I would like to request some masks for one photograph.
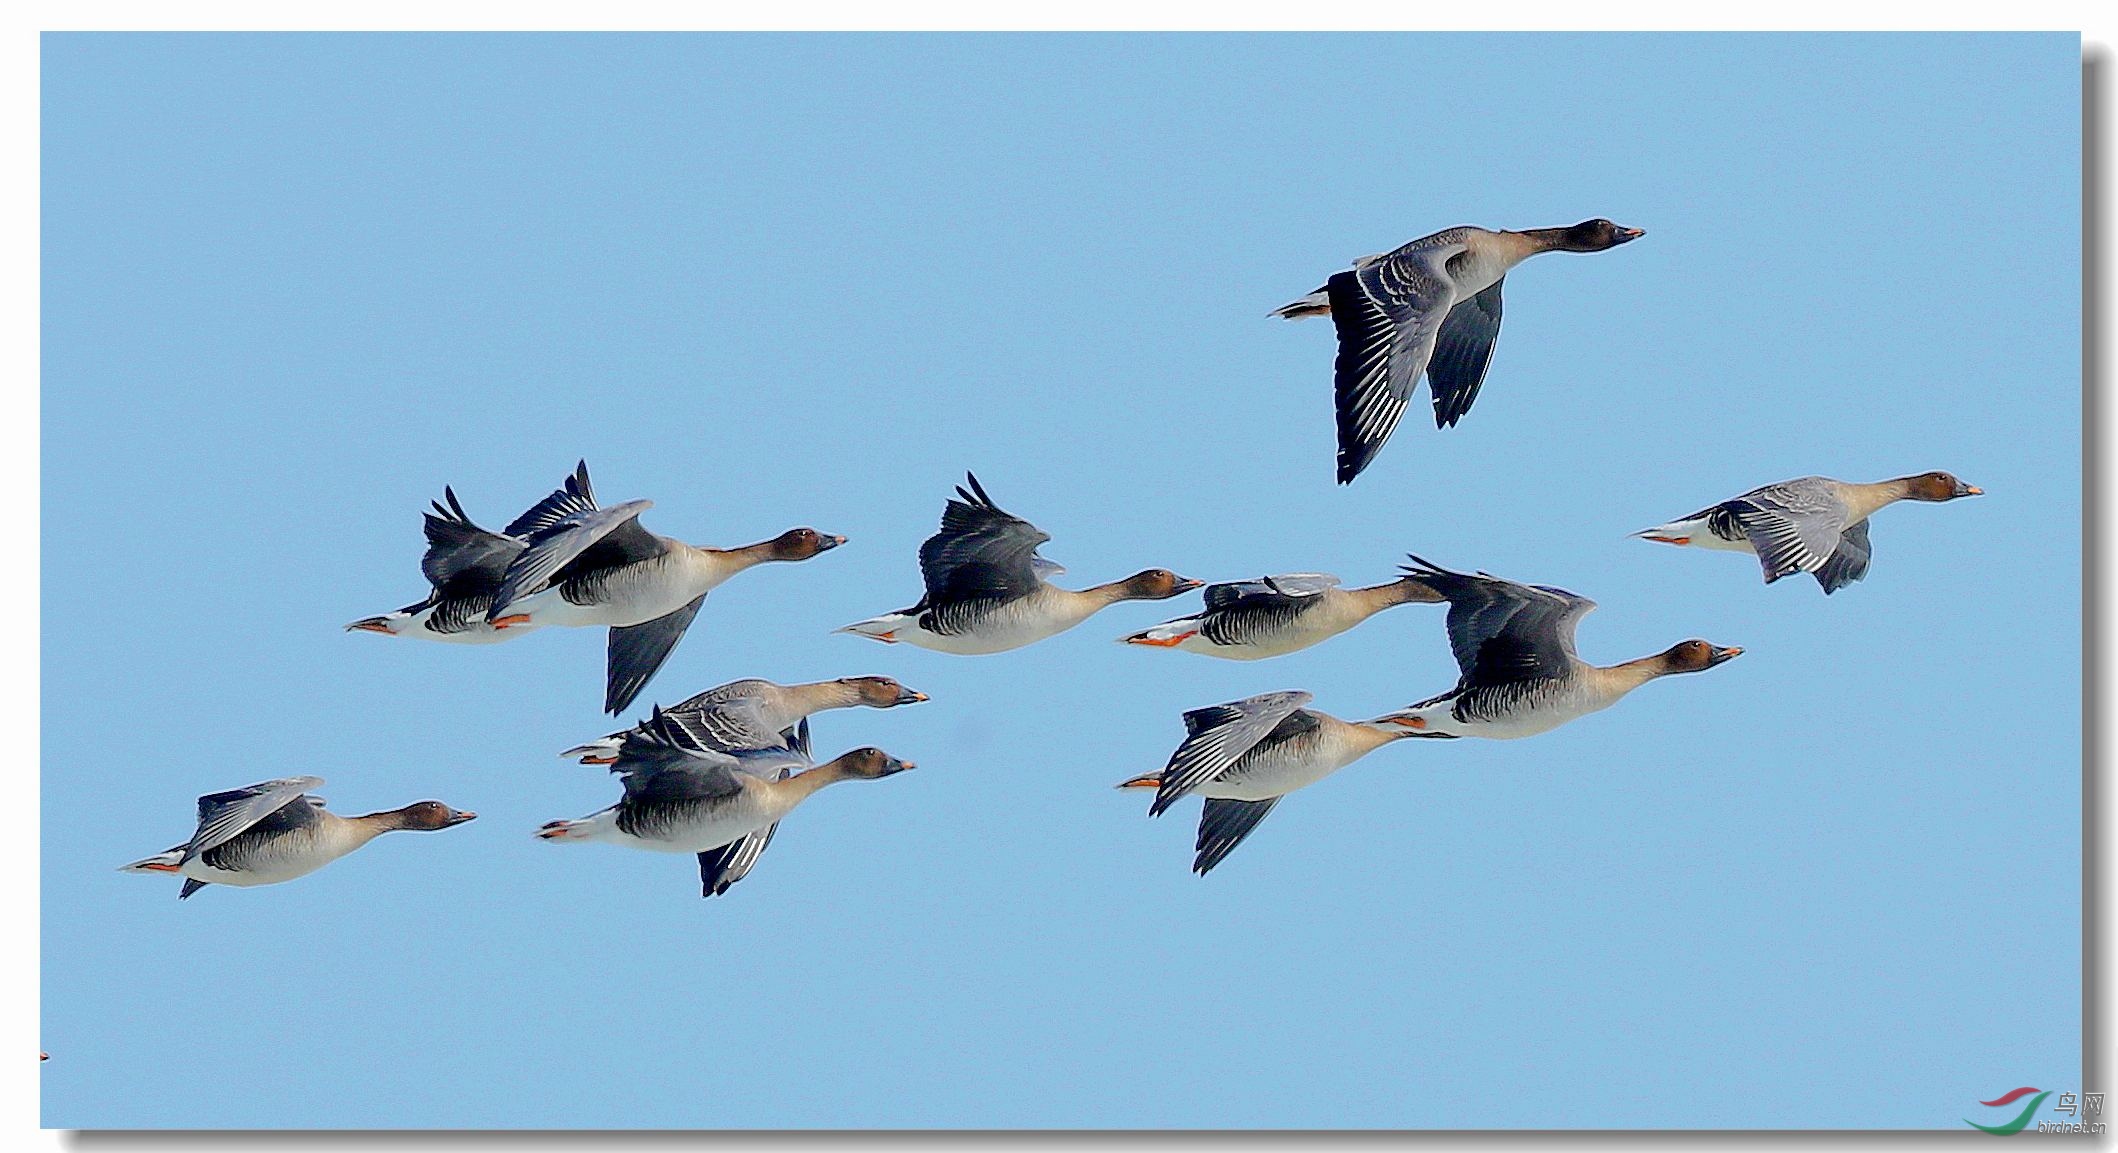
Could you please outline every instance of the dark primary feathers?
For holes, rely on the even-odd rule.
[[[703,594],[683,606],[665,615],[636,625],[610,628],[608,634],[605,712],[615,715],[629,706],[666,661],[699,612],[707,595]]]
[[[1452,427],[1472,406],[1490,362],[1501,321],[1501,280],[1472,297],[1455,304],[1442,324],[1426,370],[1437,427]]]
[[[434,511],[424,514],[424,531],[429,547],[422,559],[422,572],[443,598],[495,591],[508,565],[523,549],[522,541],[481,528],[470,519],[450,487],[445,487],[445,503],[433,502]]]
[[[575,472],[563,482],[561,488],[548,495],[518,517],[503,530],[506,536],[525,538],[550,527],[566,517],[597,508],[585,460],[578,462]]]
[[[935,610],[935,621],[927,626],[940,633],[950,632],[947,608],[965,601],[1008,601],[1030,594],[1041,581],[1035,549],[1052,538],[1027,521],[1001,510],[984,491],[975,475],[967,474],[968,488],[958,487],[958,497],[947,502],[940,530],[921,544],[919,559],[927,594],[907,614]]]
[[[1558,588],[1525,585],[1480,573],[1474,575],[1448,571],[1415,556],[1403,571],[1427,583],[1450,603],[1447,626],[1453,653],[1463,676],[1459,688],[1558,678],[1570,674],[1575,658],[1574,635],[1578,620],[1595,606],[1595,602]]]
[[[1204,875],[1219,863],[1250,834],[1280,800],[1276,798],[1259,801],[1207,798],[1202,811],[1195,848],[1196,852],[1193,870],[1197,875]]]

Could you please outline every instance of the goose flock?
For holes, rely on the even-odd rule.
[[[1402,739],[1529,738],[1613,705],[1654,679],[1715,669],[1744,650],[1688,638],[1650,656],[1598,666],[1577,655],[1575,628],[1596,602],[1563,589],[1451,570],[1412,555],[1394,580],[1350,589],[1332,574],[1305,571],[1209,584],[1157,567],[1077,590],[1052,583],[1066,571],[1038,553],[1051,535],[999,506],[969,474],[916,558],[924,591],[914,604],[836,631],[958,655],[1000,654],[1061,634],[1121,601],[1164,601],[1203,588],[1201,610],[1120,637],[1125,643],[1243,661],[1267,660],[1318,645],[1400,604],[1447,604],[1444,629],[1460,675],[1449,690],[1368,720],[1347,721],[1310,707],[1312,693],[1278,690],[1183,712],[1184,737],[1162,768],[1118,785],[1152,791],[1151,817],[1196,793],[1203,801],[1191,868],[1204,875],[1246,839],[1282,798]],[[651,500],[598,504],[585,460],[558,487],[496,533],[473,522],[450,487],[425,515],[424,598],[396,611],[353,621],[347,630],[452,643],[499,644],[550,626],[608,628],[603,711],[622,714],[661,670],[714,589],[753,566],[811,560],[848,539],[803,526],[735,549],[698,546],[651,532],[639,522]],[[895,708],[929,700],[886,675],[789,685],[744,678],[705,691],[561,754],[617,775],[623,795],[598,813],[547,822],[534,835],[549,842],[603,842],[697,858],[703,896],[723,894],[754,867],[785,818],[826,785],[890,778],[915,764],[869,745],[818,762],[811,750],[811,718],[825,710]],[[1567,227],[1513,231],[1453,227],[1354,263],[1273,316],[1331,316],[1335,326],[1336,481],[1349,484],[1369,466],[1396,428],[1422,375],[1429,383],[1437,428],[1453,427],[1472,407],[1493,358],[1505,275],[1542,252],[1607,252],[1645,234],[1600,218]],[[196,829],[185,843],[122,868],[182,876],[181,899],[208,885],[253,886],[297,879],[392,831],[450,829],[476,815],[433,800],[354,817],[335,816],[311,793],[323,780],[299,775],[199,797]],[[1945,502],[1982,493],[1942,471],[1865,484],[1809,476],[1763,486],[1634,536],[1659,543],[1754,553],[1768,584],[1798,571],[1813,575],[1827,596],[1866,576],[1871,561],[1869,518],[1898,501]]]

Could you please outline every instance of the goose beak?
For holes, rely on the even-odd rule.
[[[903,705],[928,701],[930,697],[925,693],[900,687],[899,694],[895,702],[896,705]]]
[[[1181,593],[1191,591],[1203,587],[1205,582],[1195,579],[1179,577],[1176,582],[1176,592]]]
[[[1640,228],[1630,228],[1621,226],[1618,231],[1623,240],[1628,242],[1639,238],[1645,235],[1645,230]]]
[[[1741,655],[1745,651],[1740,647],[1717,647],[1712,650],[1709,668]]]
[[[844,535],[830,534],[822,534],[819,551],[828,551],[846,543],[848,538]]]
[[[475,812],[458,810],[453,810],[445,827],[452,827],[475,819],[477,815]]]
[[[1977,486],[1969,485],[1962,485],[1958,495],[1963,496],[1976,496],[1983,495],[1983,490]]]

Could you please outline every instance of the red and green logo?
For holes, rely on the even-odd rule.
[[[1998,1135],[2012,1135],[2026,1127],[2036,1110],[2050,1095],[2050,1091],[2041,1091],[2033,1087],[2019,1087],[1993,1100],[1979,1102],[1988,1107],[2005,1107],[2026,1096],[2035,1095],[2011,1121],[1998,1125],[1984,1125],[1965,1119],[1966,1124],[1988,1133]]]

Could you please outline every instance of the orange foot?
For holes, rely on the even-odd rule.
[[[570,821],[556,820],[546,824],[539,829],[536,835],[543,839],[566,839],[570,831]]]
[[[1647,536],[1643,538],[1650,541],[1675,545],[1689,545],[1691,538],[1689,537]]]
[[[140,868],[151,871],[170,873],[175,873],[179,871],[179,866],[161,863],[150,863],[139,866]]]
[[[618,759],[615,755],[599,755],[584,756],[579,763],[595,765],[606,765],[615,763]]]
[[[1129,643],[1139,644],[1157,647],[1174,647],[1179,645],[1184,641],[1197,635],[1197,629],[1167,638],[1158,638],[1152,637],[1145,633],[1139,634],[1126,638]]]
[[[496,630],[501,630],[514,625],[528,623],[531,618],[529,614],[511,614],[497,619],[490,622],[491,627]]]
[[[1121,789],[1132,788],[1144,788],[1159,789],[1161,782],[1159,774],[1150,773],[1133,778],[1121,783],[1117,787]]]

